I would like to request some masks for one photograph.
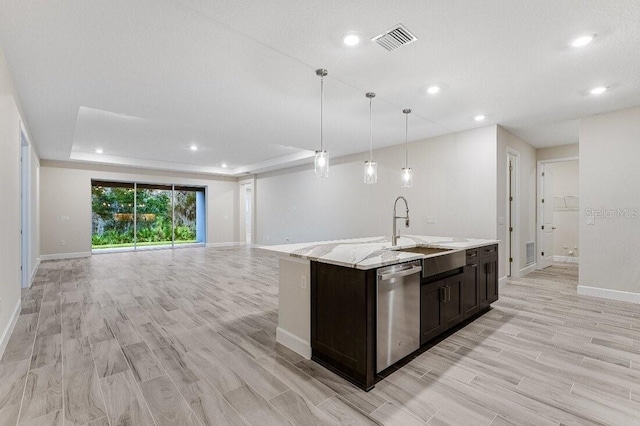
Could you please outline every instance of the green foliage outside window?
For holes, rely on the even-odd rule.
[[[137,190],[137,200],[133,188],[93,185],[92,190],[92,248],[126,247],[136,244],[139,246],[169,244],[174,236],[176,243],[196,242],[196,193],[192,191],[175,191],[175,205],[172,209],[171,190],[141,188]],[[171,211],[175,211],[175,228],[172,233],[174,222]],[[134,222],[134,209],[138,211],[135,224]]]

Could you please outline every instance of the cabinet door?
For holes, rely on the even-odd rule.
[[[479,269],[477,263],[469,263],[464,269],[463,275],[462,290],[463,318],[468,318],[476,314],[479,310],[479,300],[478,275]]]
[[[367,390],[372,386],[375,376],[375,305],[376,292],[375,270],[364,271],[316,262],[311,262],[311,335],[312,359],[330,366]]]
[[[487,286],[487,295],[488,303],[494,302],[498,300],[498,273],[497,275],[498,265],[497,256],[492,256],[487,259],[487,272],[486,276]]]
[[[463,320],[462,292],[463,274],[459,274],[452,277],[447,278],[445,282],[445,300],[443,303],[443,324],[446,329],[451,328]]]
[[[488,302],[487,279],[487,266],[489,262],[487,258],[480,258],[478,264],[479,269],[477,275],[478,297],[479,308],[481,309],[487,306],[489,302]]]
[[[429,340],[435,337],[444,331],[442,308],[445,298],[445,281],[441,280],[421,286],[420,324],[421,332],[421,337],[420,341],[421,345],[425,343]]]

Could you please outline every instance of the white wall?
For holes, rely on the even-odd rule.
[[[236,228],[237,184],[235,178],[212,178],[207,176],[145,170],[121,167],[85,165],[81,164],[53,162],[44,160],[41,165],[41,185],[40,194],[41,216],[41,249],[43,258],[52,258],[89,255],[91,248],[91,179],[155,183],[194,185],[207,187],[207,244],[235,242]],[[65,240],[65,245],[61,246],[61,240]],[[63,216],[70,219],[63,221]]]
[[[26,211],[22,212],[25,223],[24,227],[24,231],[27,241],[26,259],[24,259],[26,274],[26,281],[23,285],[30,286],[34,278],[40,263],[40,244],[39,203],[39,188],[40,160],[33,144],[29,142],[29,146],[23,147],[23,156],[22,160],[24,169],[22,178],[26,179],[26,186],[28,187],[23,195],[26,199]]]
[[[20,231],[21,227],[20,204],[20,116],[14,93],[13,81],[3,52],[0,46],[0,201],[0,237],[0,304],[0,357],[3,352],[13,325],[14,315],[20,302],[21,292],[21,246]]]
[[[393,204],[397,196],[404,195],[410,204],[411,228],[399,228],[401,233],[486,238],[496,238],[496,125],[482,128],[438,137],[409,144],[409,166],[414,169],[414,184],[412,188],[401,188],[400,175],[405,159],[404,144],[374,151],[374,158],[378,163],[378,184],[366,186],[363,182],[363,162],[367,159],[368,153],[332,160],[328,179],[316,179],[311,165],[258,175],[256,179],[256,243],[265,245],[368,236],[391,236]],[[428,217],[436,223],[427,223]]]
[[[538,161],[554,159],[569,158],[577,158],[579,155],[579,144],[570,144],[566,145],[563,145],[545,148],[540,148],[536,150],[537,159]]]
[[[581,244],[578,293],[640,301],[640,263],[637,258],[640,245],[640,217],[619,215],[617,209],[640,209],[640,168],[637,163],[640,158],[640,106],[605,114],[587,117],[580,121],[580,236]],[[587,225],[587,209],[603,210],[612,210],[613,218],[595,218],[595,225]],[[592,291],[587,287],[602,289],[601,291]],[[633,294],[618,293],[628,292]]]
[[[497,139],[498,150],[497,181],[497,220],[502,223],[497,226],[497,238],[504,242],[508,237],[507,183],[507,148],[519,154],[518,166],[519,172],[517,177],[518,187],[514,199],[516,210],[514,233],[518,235],[514,237],[512,252],[514,260],[512,275],[516,277],[528,272],[526,264],[526,242],[536,241],[536,150],[526,142],[512,134],[505,129],[498,126]],[[499,277],[503,278],[507,276],[506,253],[506,244],[499,244]]]
[[[579,210],[567,210],[563,208],[558,208],[554,203],[553,222],[553,226],[556,228],[553,233],[554,243],[553,252],[554,256],[569,256],[568,251],[574,251],[573,257],[579,256],[574,248],[579,246]],[[579,160],[571,160],[549,163],[545,163],[545,174],[548,170],[553,174],[552,189],[551,187],[553,197],[560,197],[571,196],[578,197],[579,189]],[[567,249],[563,249],[566,245]]]

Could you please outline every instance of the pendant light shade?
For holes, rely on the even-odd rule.
[[[322,178],[328,177],[329,161],[329,156],[327,151],[321,150],[317,150],[319,151],[315,151],[314,167],[316,176]]]
[[[367,184],[375,184],[377,181],[377,162],[373,161],[365,161],[364,174],[364,183]]]
[[[405,115],[405,166],[402,170],[402,186],[407,188],[413,186],[413,171],[408,165],[408,117],[411,112],[411,109],[404,109],[403,112]]]
[[[377,181],[377,162],[373,161],[372,154],[372,99],[377,95],[372,92],[368,92],[365,96],[369,99],[370,125],[370,152],[369,161],[365,161],[364,168],[364,184],[375,184]]]
[[[323,178],[328,177],[329,165],[329,153],[323,148],[323,132],[324,98],[323,99],[324,91],[324,78],[328,73],[326,69],[317,69],[315,74],[321,78],[321,92],[320,115],[320,150],[315,151],[314,166],[316,177]]]
[[[412,187],[413,183],[413,170],[410,168],[403,168],[402,171],[402,186],[405,187]]]

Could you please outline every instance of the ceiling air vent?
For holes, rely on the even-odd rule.
[[[372,40],[389,51],[392,51],[400,47],[411,43],[417,40],[417,37],[413,34],[400,23],[393,28],[379,35],[375,36]]]

